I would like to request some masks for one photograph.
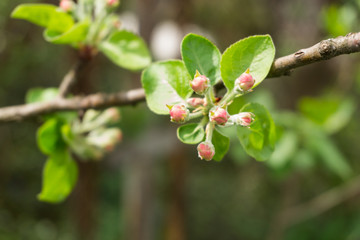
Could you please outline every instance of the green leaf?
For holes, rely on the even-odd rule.
[[[68,14],[64,12],[59,11],[55,5],[45,4],[21,4],[15,8],[11,15],[12,18],[14,18],[26,20],[35,24],[49,29],[54,31],[63,32],[69,29],[74,23],[73,18]]]
[[[66,160],[60,163],[56,161],[51,158],[48,159],[44,167],[43,174],[43,184],[41,192],[38,196],[38,200],[51,203],[58,203],[62,201],[70,194],[74,187],[76,183],[78,174],[78,170],[77,166],[75,162],[68,153]]]
[[[321,15],[323,22],[323,26],[330,35],[334,37],[345,35],[350,32],[355,30],[357,22],[357,9],[351,4],[346,4],[341,7],[333,4],[332,3],[329,7],[323,8]]]
[[[293,131],[286,131],[279,140],[276,145],[276,148],[274,152],[271,156],[267,163],[270,167],[276,169],[280,169],[286,166],[288,163],[296,153],[298,149],[298,138],[297,134]]]
[[[196,144],[200,142],[204,139],[205,133],[203,126],[200,125],[196,123],[190,123],[192,124],[188,124],[180,126],[177,130],[177,136],[179,140],[186,144]]]
[[[84,21],[76,24],[69,29],[65,32],[60,32],[55,30],[47,29],[44,32],[44,37],[46,41],[56,44],[71,44],[80,42],[84,41],[87,36],[87,35],[89,28],[89,23],[88,21]]]
[[[228,151],[229,149],[230,144],[230,140],[228,137],[224,136],[214,129],[213,133],[212,142],[215,148],[215,154],[213,158],[213,160],[217,161],[221,161]]]
[[[244,106],[241,110],[241,112],[250,112],[255,114],[255,120],[249,128],[238,126],[237,129],[237,133],[241,144],[247,153],[254,158],[259,161],[263,161],[269,159],[274,149],[275,142],[276,138],[276,130],[275,125],[268,111],[262,105],[255,103],[249,103]]]
[[[37,136],[37,142],[40,149],[44,154],[48,155],[52,155],[57,152],[62,151],[66,146],[65,142],[63,141],[61,132],[61,128],[63,124],[57,119],[56,118],[52,118],[48,120],[38,129]]]
[[[169,114],[169,110],[166,106],[166,104],[171,105],[175,104],[184,103],[185,105],[185,100],[190,97],[193,92],[190,86],[189,82],[191,78],[187,71],[183,62],[178,60],[168,60],[170,61],[158,62],[154,63],[144,70],[141,79],[143,87],[145,91],[146,98],[148,106],[152,111],[158,114]]]
[[[114,32],[108,39],[104,41],[99,45],[99,49],[113,62],[117,65],[124,68],[132,70],[139,70],[144,68],[151,63],[151,59],[149,51],[143,39],[133,33],[123,30]]]
[[[317,124],[321,125],[327,133],[335,133],[348,124],[355,110],[355,104],[353,99],[349,98],[340,98],[336,96],[330,96],[332,95],[319,98],[315,98],[307,97],[302,98],[299,103],[299,108],[302,113],[309,119]]]
[[[329,137],[327,136],[315,126],[311,124],[304,125],[307,129],[302,132],[306,132],[305,136],[306,136],[305,142],[309,149],[310,149],[314,152],[319,156],[320,156],[323,162],[328,169],[343,179],[347,179],[351,176],[353,172],[346,159]]]
[[[59,92],[60,91],[56,88],[33,88],[29,90],[26,95],[26,103],[44,102],[49,101],[54,99],[58,96]]]
[[[275,48],[272,41],[271,37],[268,35],[257,35],[259,36],[254,36],[243,39],[235,43],[228,48],[227,48],[222,57],[221,62],[221,75],[225,85],[229,91],[234,88],[234,83],[237,78],[249,68],[250,69],[250,73],[254,78],[256,82],[254,86],[256,86],[264,80],[268,73],[271,67],[275,54]]]
[[[210,80],[212,86],[213,85],[220,81],[220,62],[221,56],[220,52],[216,46],[207,39],[201,36],[194,34],[188,34],[183,40],[181,46],[181,51],[182,57],[187,69],[192,77],[194,76],[197,70],[203,75],[207,76]]]

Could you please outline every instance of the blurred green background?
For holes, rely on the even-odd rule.
[[[197,158],[196,147],[184,145],[176,139],[176,125],[169,122],[168,116],[157,116],[148,110],[145,103],[122,108],[121,128],[124,134],[123,142],[100,162],[80,163],[79,181],[74,192],[63,204],[55,205],[39,202],[35,196],[40,192],[42,167],[46,158],[36,147],[36,130],[41,123],[39,119],[0,125],[0,239],[59,240],[85,239],[89,240],[136,239],[151,240],[216,239],[267,240],[284,239],[351,240],[360,239],[360,181],[359,176],[360,160],[360,115],[359,111],[360,87],[360,54],[342,56],[298,69],[290,76],[266,80],[243,100],[262,103],[269,109],[277,125],[278,141],[276,150],[268,162],[257,162],[246,155],[234,135],[230,151],[222,162],[204,162]],[[123,0],[119,11],[124,27],[136,31],[147,40],[155,60],[180,57],[179,44],[185,33],[192,32],[202,34],[214,41],[222,52],[235,41],[253,34],[271,34],[280,57],[310,46],[324,39],[359,31],[360,13],[360,1],[307,0]],[[76,52],[68,47],[49,44],[43,40],[41,29],[24,21],[10,19],[10,13],[18,4],[31,2],[29,0],[0,1],[0,106],[23,104],[27,90],[34,87],[56,87],[72,64],[76,61]],[[139,73],[128,72],[117,67],[104,57],[99,56],[90,64],[88,87],[92,92],[112,92],[140,87]],[[32,1],[58,4],[58,1]]]

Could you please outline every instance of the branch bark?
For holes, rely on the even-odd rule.
[[[62,98],[68,91],[75,77],[75,66],[74,71],[70,71],[65,77],[60,87],[60,98],[44,103],[36,103],[0,108],[0,122],[20,121],[35,116],[58,111],[75,110],[94,108],[103,108],[111,106],[117,106],[132,105],[145,100],[144,89],[134,89],[127,92],[121,92],[109,94],[101,93],[84,96],[79,96],[69,99]],[[305,65],[320,61],[327,60],[340,55],[360,52],[360,32],[356,33],[350,33],[345,36],[341,36],[336,38],[324,40],[308,48],[300,50],[290,55],[275,59],[267,78],[279,77],[285,75],[289,75],[292,70]]]
[[[61,98],[46,102],[27,104],[9,107],[0,108],[0,122],[4,122],[19,121],[32,117],[53,112],[60,111],[78,110],[85,109],[95,108],[95,109],[108,107],[113,106],[133,105],[144,100],[144,90],[140,88],[125,92],[121,92],[109,94],[100,93],[96,94],[92,94],[84,97],[79,96],[72,98],[67,99]]]
[[[267,78],[279,77],[285,75],[290,75],[291,71],[296,68],[316,62],[330,59],[339,55],[355,53],[360,51],[360,32],[356,33],[350,33],[345,36],[324,40],[308,48],[300,50],[292,54],[282,57],[275,59]]]

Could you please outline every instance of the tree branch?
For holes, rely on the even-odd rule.
[[[44,103],[35,103],[10,107],[6,107],[0,108],[0,122],[18,121],[39,115],[58,111],[75,110],[94,108],[102,108],[112,106],[117,106],[132,105],[145,100],[144,89],[134,89],[127,92],[121,92],[110,94],[99,93],[90,95],[83,97],[78,96],[70,99],[66,99],[62,98],[69,90],[76,77],[76,70],[79,66],[76,65],[65,77],[60,87],[60,98]],[[329,59],[339,55],[360,52],[360,32],[356,33],[351,33],[345,36],[341,36],[333,39],[324,40],[308,48],[300,50],[290,55],[275,59],[271,69],[267,77],[269,78],[278,77],[284,75],[289,75],[291,70],[308,64]]]
[[[355,53],[360,51],[360,32],[356,33],[350,33],[345,36],[341,36],[336,38],[324,40],[308,48],[300,50],[290,55],[278,58],[274,62],[270,71],[267,77],[270,78],[277,77],[285,75],[290,75],[291,70],[306,65],[316,62],[330,59],[337,56],[345,54]]]
[[[95,108],[103,108],[112,106],[116,106],[133,105],[144,100],[144,90],[140,88],[125,92],[121,92],[109,94],[105,94],[101,93],[88,95],[83,97],[78,96],[76,97],[67,99],[63,98],[59,98],[51,101],[45,102],[27,104],[9,107],[0,108],[0,122],[7,122],[24,120],[24,119],[44,114],[60,111],[73,110],[77,110]]]

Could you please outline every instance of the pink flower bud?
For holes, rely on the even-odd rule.
[[[235,88],[240,90],[241,91],[247,91],[251,89],[255,83],[255,81],[252,76],[249,72],[249,70],[247,70],[247,71],[240,75],[235,81]]]
[[[115,7],[119,5],[119,0],[107,0],[107,6],[111,7]]]
[[[200,106],[204,106],[205,102],[206,101],[202,98],[191,98],[187,99],[187,102],[191,107],[196,108]]]
[[[210,82],[208,78],[204,75],[200,75],[200,74],[201,73],[197,72],[194,78],[190,83],[191,86],[194,91],[198,94],[204,94],[206,90],[210,87]]]
[[[219,125],[225,125],[225,124],[228,120],[230,117],[230,116],[226,110],[220,107],[216,107],[215,110],[211,110],[209,114],[210,120],[215,122]]]
[[[254,114],[249,112],[241,112],[241,113],[231,116],[233,122],[239,125],[246,127],[250,126],[254,120],[253,115],[254,117]]]
[[[170,111],[169,111],[171,119],[172,122],[181,123],[186,122],[189,117],[189,110],[185,107],[187,106],[180,104],[175,105],[171,106],[167,105],[167,107],[168,107]]]
[[[74,6],[74,2],[71,0],[61,0],[59,6],[63,11],[68,12],[72,11]]]
[[[212,160],[212,159],[215,154],[215,149],[212,143],[210,142],[201,142],[197,147],[198,152],[198,156],[202,159],[204,159],[208,161]]]

